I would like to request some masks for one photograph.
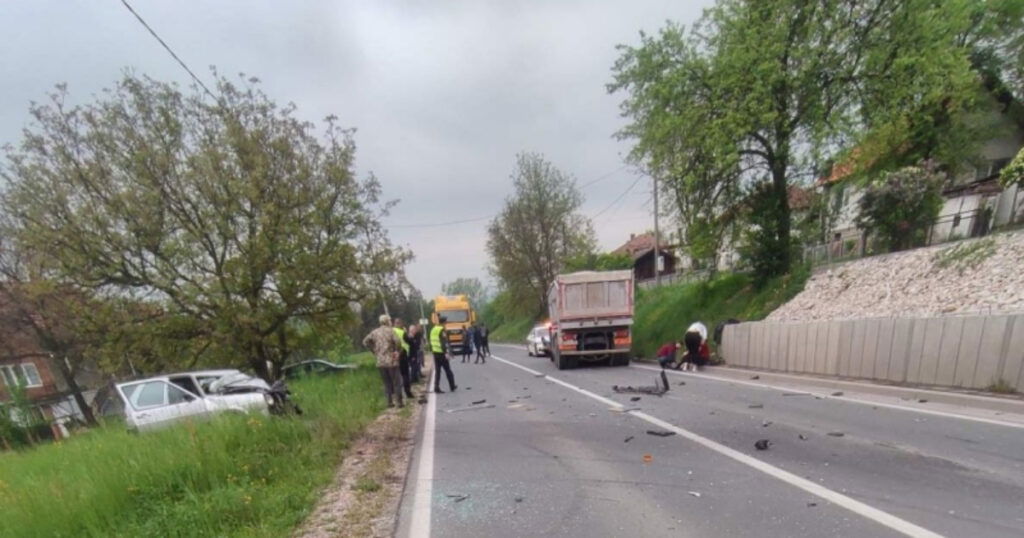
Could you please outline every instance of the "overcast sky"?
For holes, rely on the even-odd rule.
[[[594,222],[601,248],[612,249],[629,238],[629,234],[651,228],[650,180],[642,179],[627,193],[637,176],[623,165],[629,142],[614,141],[613,133],[623,125],[617,107],[623,96],[606,94],[617,44],[637,44],[639,30],[656,31],[668,19],[691,24],[711,1],[646,0],[452,1],[217,1],[199,2],[128,0],[201,79],[210,80],[208,65],[226,74],[241,72],[261,78],[266,93],[280,102],[295,102],[300,117],[316,122],[334,113],[343,125],[356,128],[358,173],[378,176],[387,197],[402,200],[386,223],[395,242],[411,248],[417,257],[408,268],[409,279],[428,297],[440,292],[441,283],[465,275],[487,280],[486,220],[459,225],[419,226],[495,215],[511,191],[510,177],[517,151],[538,152],[583,183],[601,179],[585,190],[584,212],[591,217],[607,208]],[[87,99],[116,80],[126,66],[159,79],[189,84],[188,76],[117,0],[25,0],[0,6],[0,35],[6,36],[0,69],[4,95],[0,104],[0,144],[17,142],[28,119],[28,102],[41,99],[58,82],[67,82],[75,100]]]

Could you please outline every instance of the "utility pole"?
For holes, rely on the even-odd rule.
[[[653,192],[654,228],[654,261],[655,283],[655,287],[660,287],[660,272],[659,267],[660,263],[659,232],[658,215],[659,211],[658,202],[658,186],[656,176],[652,174]]]

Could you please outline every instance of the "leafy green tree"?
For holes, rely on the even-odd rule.
[[[1024,149],[1021,149],[1011,162],[1000,172],[1000,181],[1005,186],[1016,185],[1020,186],[1024,185]]]
[[[775,198],[773,185],[766,181],[754,185],[745,199],[745,221],[747,225],[742,233],[742,242],[740,246],[740,254],[753,271],[755,284],[759,286],[767,282],[770,277],[784,273],[787,269],[788,260],[792,258],[796,245],[793,238],[785,239],[775,232],[773,227],[777,224],[779,207]]]
[[[455,295],[464,294],[468,296],[475,311],[480,312],[489,300],[489,294],[487,289],[478,277],[458,277],[454,281],[442,284],[442,294],[449,295]]]
[[[565,267],[565,271],[569,272],[580,271],[605,271],[631,269],[633,268],[633,259],[627,254],[622,253],[618,254],[617,253],[589,253],[576,256],[567,260]]]
[[[547,310],[546,294],[556,275],[562,271],[567,260],[593,251],[595,242],[593,227],[588,219],[578,212],[584,200],[572,177],[559,170],[538,154],[519,154],[512,178],[514,193],[507,199],[501,213],[489,224],[487,247],[491,260],[493,273],[499,281],[501,289],[508,291],[514,301],[527,305],[534,315],[540,315]]]
[[[637,142],[631,158],[644,162],[670,185],[683,180],[685,188],[679,191],[692,207],[711,208],[726,215],[741,192],[733,186],[737,180],[748,185],[767,181],[757,189],[761,206],[771,215],[771,220],[758,213],[757,232],[776,248],[774,261],[760,268],[777,273],[788,270],[793,260],[791,210],[787,201],[788,187],[814,172],[816,162],[868,129],[898,147],[919,127],[908,122],[907,110],[937,109],[952,114],[963,110],[976,88],[965,47],[957,46],[956,38],[970,25],[971,0],[872,0],[856,2],[845,0],[720,0],[690,32],[671,22],[654,37],[642,33],[639,47],[623,47],[609,90],[628,92],[621,111],[631,122],[620,134]],[[727,226],[728,222],[703,216],[701,234]],[[685,217],[680,227],[695,227]],[[717,206],[716,191],[725,202]]]
[[[857,225],[870,233],[874,233],[888,251],[896,251],[922,245],[926,242],[928,229],[935,221],[944,203],[941,191],[945,178],[930,165],[926,164],[918,167],[908,167],[886,174],[882,180],[868,185],[860,201]]]
[[[111,297],[127,297],[150,302],[161,311],[186,317],[208,342],[208,354],[248,363],[261,377],[274,378],[297,342],[293,319],[333,326],[353,321],[350,303],[362,301],[380,283],[399,279],[409,253],[391,246],[381,224],[380,186],[375,179],[357,180],[352,171],[355,148],[350,134],[329,117],[323,132],[295,117],[295,105],[280,107],[259,90],[255,78],[235,83],[218,76],[213,102],[198,90],[185,94],[173,85],[129,74],[91,104],[70,107],[63,85],[47,103],[31,106],[35,124],[26,130],[19,148],[9,150],[1,174],[7,185],[1,202],[10,219],[19,249],[55,260],[46,278]]]

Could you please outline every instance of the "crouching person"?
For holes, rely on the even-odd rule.
[[[657,356],[658,362],[663,369],[666,368],[675,363],[677,350],[682,346],[677,340],[676,342],[670,342],[665,344],[658,349]]]

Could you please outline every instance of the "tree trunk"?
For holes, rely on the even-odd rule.
[[[778,244],[783,248],[778,257],[780,274],[788,272],[791,268],[792,256],[790,245],[791,229],[791,212],[788,203],[788,184],[786,176],[787,164],[785,158],[777,158],[772,164],[771,168],[772,174],[773,191],[776,198],[777,208],[777,232]]]
[[[93,427],[98,425],[97,421],[90,406],[86,402],[81,389],[76,380],[74,374],[68,367],[67,363],[61,357],[60,359],[54,358],[52,362],[56,363],[58,370],[63,378],[83,416],[84,420],[88,426]]]

